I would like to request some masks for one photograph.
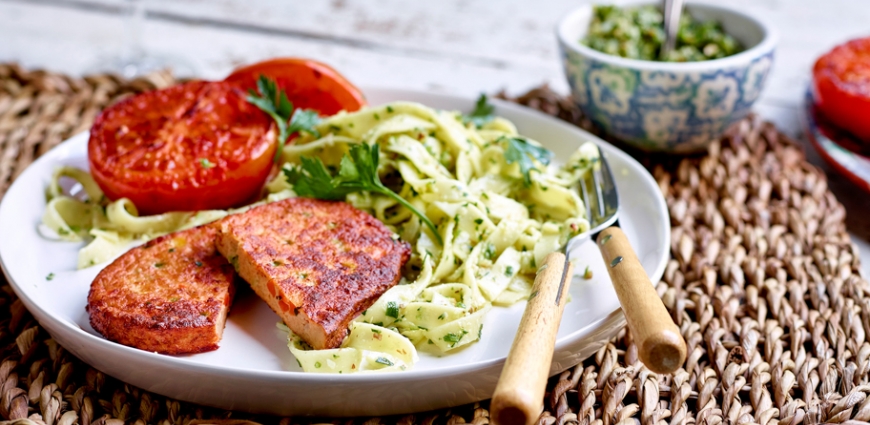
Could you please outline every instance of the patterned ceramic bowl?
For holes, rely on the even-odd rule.
[[[564,69],[575,100],[584,113],[609,134],[647,151],[663,151],[681,153],[703,150],[710,141],[719,137],[728,125],[744,117],[760,94],[772,63],[777,38],[773,28],[758,19],[738,11],[712,5],[690,4],[685,8],[695,19],[719,21],[727,32],[741,42],[746,49],[740,53],[729,57],[701,62],[675,63],[628,59],[599,52],[581,44],[592,16],[592,5],[587,5],[574,11],[563,19],[557,30]]]

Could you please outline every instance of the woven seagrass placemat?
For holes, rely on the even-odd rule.
[[[671,257],[658,291],[689,344],[689,358],[682,369],[670,376],[652,374],[639,363],[629,332],[623,331],[591,358],[551,380],[539,424],[733,424],[860,423],[870,420],[870,285],[860,276],[859,257],[845,230],[845,209],[828,189],[825,175],[806,161],[800,147],[769,124],[751,116],[734,127],[704,155],[686,158],[644,156],[667,200],[673,227]],[[332,422],[327,419],[263,417],[194,405],[146,392],[105,375],[67,353],[33,320],[4,279],[0,288],[0,414],[7,422],[44,424],[240,424],[249,421],[279,424]],[[40,71],[25,71],[14,65],[0,64],[0,194],[34,159],[73,134],[88,129],[98,110],[121,96],[172,84],[172,77],[164,73],[128,82],[106,74],[82,79]],[[489,424],[487,402],[467,406],[399,417],[342,419],[333,423]],[[515,100],[586,128],[592,127],[568,100],[540,87]]]

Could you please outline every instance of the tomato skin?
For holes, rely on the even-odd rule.
[[[308,59],[294,58],[278,58],[257,63],[237,69],[224,80],[238,85],[246,90],[251,89],[256,90],[256,82],[261,74],[274,79],[278,86],[286,92],[289,100],[298,108],[317,110],[322,116],[334,115],[342,110],[354,112],[367,104],[362,92],[332,68],[322,63]]]
[[[125,196],[135,204],[140,214],[148,215],[171,211],[193,211],[209,209],[224,209],[242,205],[257,198],[272,167],[272,159],[277,148],[274,125],[266,114],[245,101],[245,93],[238,87],[228,83],[195,81],[164,89],[133,96],[107,108],[98,116],[91,130],[88,146],[88,158],[92,176],[111,201]]]
[[[836,47],[818,59],[813,68],[813,94],[816,105],[825,118],[838,127],[848,131],[863,141],[870,144],[870,37],[861,39],[852,40]]]

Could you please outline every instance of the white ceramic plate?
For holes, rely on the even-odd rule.
[[[282,415],[362,416],[407,413],[469,403],[490,398],[525,305],[493,309],[486,318],[481,340],[458,352],[440,358],[424,354],[412,371],[384,374],[326,375],[301,372],[285,343],[285,336],[276,328],[277,316],[251,292],[244,291],[233,304],[220,348],[214,352],[185,356],[167,356],[126,347],[104,339],[91,328],[85,308],[90,283],[102,266],[76,271],[75,266],[79,244],[46,240],[36,232],[45,206],[44,193],[54,168],[61,165],[87,166],[86,156],[87,134],[79,134],[46,154],[27,169],[11,187],[0,205],[0,260],[12,286],[27,308],[60,344],[87,363],[108,374],[149,391],[184,400],[223,408]],[[662,277],[669,249],[669,220],[664,201],[654,180],[639,163],[618,149],[573,126],[536,111],[505,102],[496,102],[498,114],[514,122],[522,134],[539,141],[555,153],[555,158],[566,158],[582,143],[592,139],[600,145],[613,170],[621,201],[620,224],[635,248],[644,267],[655,283]],[[572,300],[566,307],[559,333],[551,371],[555,374],[592,355],[625,324],[599,252],[591,241],[575,250],[571,256],[579,259],[579,273],[589,264],[594,274],[590,281],[575,276],[571,288]],[[440,109],[471,110],[474,99],[408,91],[373,89],[365,92],[371,105],[396,100],[412,100]]]

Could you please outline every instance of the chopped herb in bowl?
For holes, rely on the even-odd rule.
[[[624,8],[608,5],[594,7],[592,20],[586,35],[580,42],[593,49],[609,54],[633,59],[657,61],[682,62],[701,61],[721,58],[738,53],[743,50],[740,43],[724,31],[720,23],[715,21],[697,21],[687,13],[683,13],[681,17],[675,49],[664,58],[658,57],[665,38],[663,14],[657,6],[648,5]]]

